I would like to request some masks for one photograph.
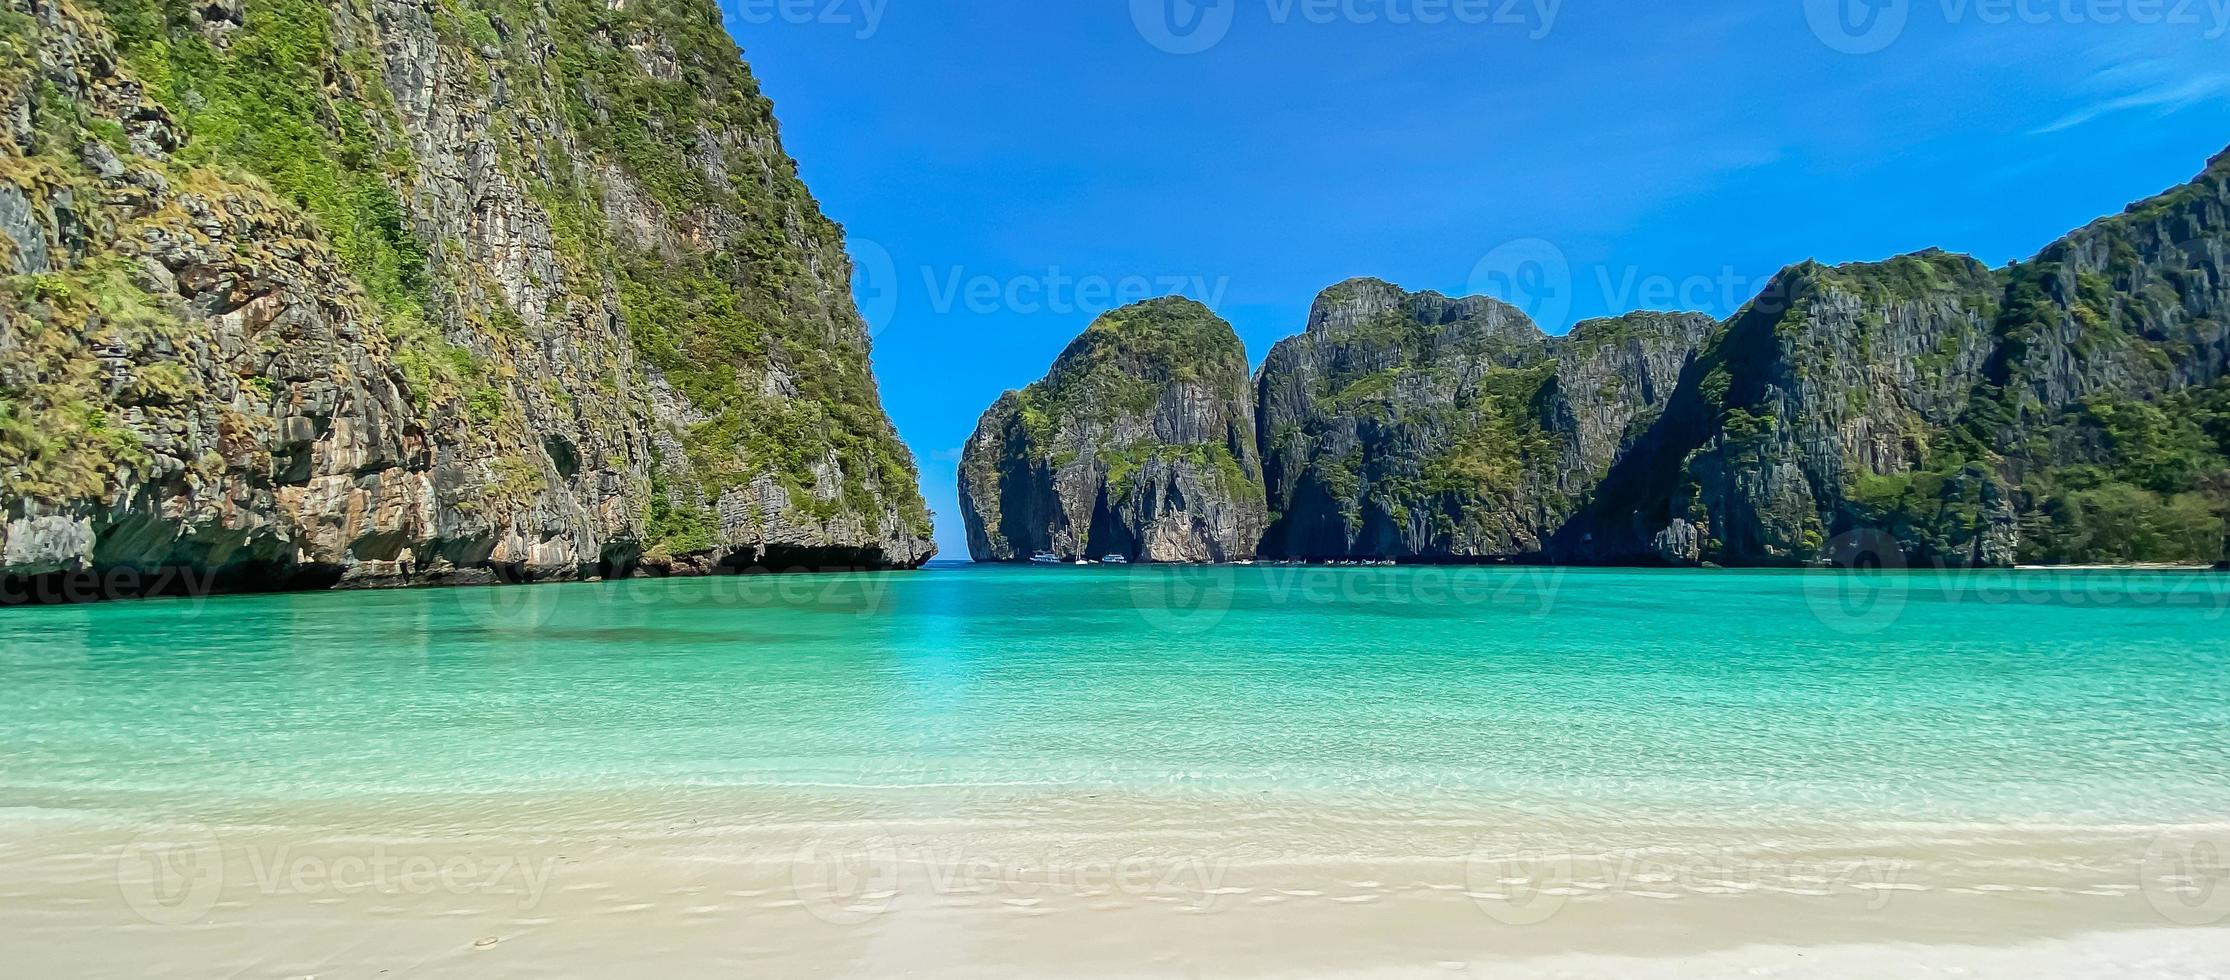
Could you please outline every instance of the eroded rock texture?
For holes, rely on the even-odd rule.
[[[1264,527],[1263,496],[1246,351],[1228,324],[1191,300],[1165,299],[1116,310],[1096,322],[1060,356],[1047,378],[1019,392],[1010,392],[986,413],[964,452],[961,494],[972,554],[981,561],[1025,560],[1042,551],[1066,560],[1117,555],[1136,562],[1189,563],[1253,559]]]
[[[646,570],[683,573],[752,567],[914,567],[934,550],[911,460],[880,408],[839,229],[821,214],[781,147],[772,113],[707,0],[239,0],[6,0],[0,25],[0,381],[0,576],[17,579],[88,570],[194,568],[239,588],[563,579]]]
[[[1576,560],[1772,565],[1876,558],[1951,566],[2140,561],[2203,563],[2221,560],[2230,505],[2230,331],[2224,326],[2230,307],[2230,154],[2191,183],[2071,234],[2030,261],[1993,271],[1966,257],[1932,251],[1874,264],[1793,266],[1712,338],[1659,422],[1620,463],[1583,516],[1552,549]]]
[[[1356,280],[1333,287],[1318,298],[1306,332],[1275,347],[1260,374],[1260,426],[1273,522],[1263,552],[1271,557],[1318,560],[1369,558],[1472,560],[1536,556],[1632,440],[1654,420],[1713,321],[1702,316],[1645,314],[1581,323],[1567,336],[1551,338],[1518,310],[1488,298],[1449,299],[1436,293],[1409,293],[1377,280]]]
[[[1409,292],[1373,279],[1341,283],[1319,297],[1305,331],[1272,349],[1254,386],[1267,527],[1258,552],[1266,558],[1768,566],[1871,562],[1959,567],[2116,562],[2217,563],[2225,558],[2230,489],[2230,153],[2192,182],[2075,232],[2029,261],[1994,270],[1966,257],[1932,250],[1879,263],[1794,265],[1730,320],[1650,312],[1579,324],[1568,336],[1548,337],[1518,311],[1494,300]],[[1038,548],[1085,553],[1101,518],[1097,471],[1077,462],[1101,430],[1059,443],[1030,433],[1044,385],[1002,401],[979,432],[964,479],[976,557],[1010,561]]]

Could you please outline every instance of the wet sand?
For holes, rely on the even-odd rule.
[[[1750,828],[1477,820],[1380,808],[1198,800],[1036,800],[1027,819],[999,820],[979,808],[829,819],[738,800],[739,821],[676,812],[645,820],[574,814],[536,827],[516,810],[480,806],[440,820],[383,815],[385,830],[331,808],[291,823],[143,826],[60,813],[0,821],[0,956],[23,976],[182,977],[900,976],[1281,977],[2193,977],[2230,975],[2230,889],[2213,890],[2230,827],[1879,826]]]

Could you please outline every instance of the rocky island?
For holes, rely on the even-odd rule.
[[[1276,344],[1256,377],[1254,406],[1267,525],[1255,553],[1270,559],[1758,566],[1890,562],[1952,567],[2114,563],[2212,564],[2225,558],[2230,485],[2230,152],[2191,182],[2075,232],[2026,261],[1998,269],[1934,249],[1880,263],[1792,265],[1732,318],[1651,312],[1583,323],[1552,337],[1514,308],[1485,297],[1456,299],[1364,279],[1336,285],[1318,298],[1303,333]],[[995,465],[963,471],[972,553],[982,561],[1026,556],[989,531],[1026,506],[1010,493],[1039,493],[1032,481],[987,479]],[[972,442],[994,459],[1021,396],[1008,396]]]
[[[1045,555],[1067,560],[1113,557],[1158,562],[1220,562],[1253,559],[1265,526],[1262,468],[1257,452],[1254,403],[1245,348],[1228,323],[1191,299],[1163,299],[1127,307],[1099,319],[1064,351],[1045,380],[1005,396],[986,413],[963,453],[961,495],[971,550],[981,560],[1013,560]]]
[[[761,568],[915,567],[934,552],[913,461],[881,408],[840,229],[822,214],[783,150],[773,114],[710,0],[475,0],[466,4],[417,0],[7,0],[0,8],[0,579],[21,586],[64,575],[185,570],[217,590],[544,580]]]
[[[1274,557],[1316,559],[1436,559],[1537,553],[1671,396],[1683,368],[1714,324],[1707,316],[1646,314],[1581,323],[1567,336],[1549,337],[1520,311],[1492,299],[1409,293],[1377,280],[1356,280],[1333,287],[1317,299],[1306,332],[1276,345],[1259,378],[1261,433],[1272,511],[1278,516],[1262,551]]]

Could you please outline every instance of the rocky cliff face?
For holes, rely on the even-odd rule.
[[[964,452],[960,491],[972,555],[979,561],[1013,561],[1044,551],[1068,560],[1120,555],[1132,560],[1171,563],[1253,559],[1264,525],[1262,481],[1245,349],[1228,324],[1192,300],[1165,299],[1120,309],[1098,320],[1062,354],[1046,379],[1020,392],[1010,392],[986,413]]]
[[[201,571],[226,588],[525,580],[730,568],[918,565],[933,552],[911,461],[880,408],[838,228],[822,216],[781,148],[773,116],[707,0],[6,0],[0,22],[0,514],[0,575],[12,580],[110,569]]]
[[[1619,463],[1582,519],[1574,521],[1551,550],[1572,560],[1702,562],[1750,565],[1886,559],[1958,566],[2119,561],[2211,562],[2223,558],[2225,518],[2230,515],[2230,386],[2224,382],[2230,288],[2230,154],[2192,183],[2072,234],[2031,261],[1994,271],[1964,257],[1933,251],[1876,264],[1793,267],[1714,336],[1659,421]]]
[[[1566,337],[1550,338],[1516,309],[1487,298],[1450,299],[1435,293],[1412,294],[1377,280],[1355,280],[1320,295],[1305,333],[1276,346],[1259,376],[1261,432],[1273,524],[1263,549],[1265,556],[1318,560],[1375,557],[1455,561],[1536,555],[1670,396],[1683,366],[1713,325],[1707,317],[1645,313],[1580,324]]]
[[[1547,337],[1518,311],[1490,299],[1409,293],[1375,279],[1345,282],[1320,296],[1304,333],[1277,344],[1257,377],[1256,408],[1269,521],[1259,552],[1268,558],[1762,565],[1883,562],[1966,567],[2017,563],[2216,562],[2225,558],[2230,499],[2230,152],[2193,182],[2073,233],[2029,261],[1994,271],[1969,258],[1933,250],[1878,263],[1793,266],[1724,324],[1693,314],[1640,314],[1579,324],[1567,337]],[[1073,554],[1061,529],[1087,527],[1092,475],[1053,466],[1023,481],[990,460],[1043,458],[1046,441],[1026,442],[1027,392],[995,407],[971,449],[970,507],[1018,529],[976,541],[977,557],[1014,558],[1019,540]]]

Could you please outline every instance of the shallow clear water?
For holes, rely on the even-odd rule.
[[[2230,575],[2104,572],[1853,575],[1791,572],[1642,572],[1533,569],[953,568],[903,575],[650,581],[508,589],[244,597],[4,611],[0,628],[0,808],[218,820],[289,808],[412,812],[428,823],[471,824],[506,799],[562,800],[610,819],[713,813],[739,795],[874,801],[1102,793],[1141,800],[1251,797],[1463,813],[1498,807],[1552,819],[1687,820],[1713,823],[1982,822],[2093,826],[2220,821],[2230,812]]]

